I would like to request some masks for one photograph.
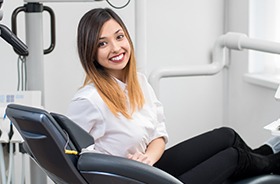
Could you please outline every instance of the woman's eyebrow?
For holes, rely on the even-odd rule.
[[[123,30],[121,29],[120,29],[116,31],[115,34],[119,33],[119,32]]]
[[[117,34],[122,31],[122,29],[118,29],[114,34]],[[99,40],[105,39],[107,37],[103,36],[105,37],[100,37]]]

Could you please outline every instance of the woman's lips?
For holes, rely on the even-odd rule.
[[[111,58],[110,57],[110,61],[118,63],[118,62],[122,62],[124,58],[125,54],[123,53],[121,54],[120,54]]]

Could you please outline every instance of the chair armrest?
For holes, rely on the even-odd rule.
[[[83,153],[80,157],[77,164],[78,169],[80,172],[89,183],[94,182],[97,173],[101,173],[105,175],[111,175],[130,179],[138,182],[137,183],[153,184],[157,183],[162,184],[183,184],[179,180],[167,173],[157,168],[135,161],[119,157],[108,155],[96,153]],[[90,174],[94,173],[91,178]]]

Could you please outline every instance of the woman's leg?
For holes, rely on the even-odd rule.
[[[268,155],[273,154],[273,152],[272,148],[268,145],[265,144],[260,146],[259,148],[255,149],[251,149],[237,133],[234,135],[236,135],[235,142],[233,146],[234,147],[242,149],[248,152],[251,152],[262,155]]]
[[[268,145],[265,144],[261,146],[260,147],[253,150],[251,151],[254,153],[262,155],[268,155],[273,154],[273,152],[272,148]]]
[[[249,177],[254,176],[265,174],[272,174],[270,173],[276,174],[280,174],[280,153],[267,155],[262,155],[251,152],[246,152],[248,151],[238,148],[235,149],[238,151],[239,158],[238,161],[238,165],[235,172],[234,173],[231,177],[231,179],[238,180]]]
[[[194,168],[198,165],[202,163],[220,152],[229,148],[235,143],[236,135],[235,131],[229,128],[220,128],[205,133],[190,139],[178,144],[173,147],[166,150],[161,158],[154,166],[157,167],[167,172],[176,177],[180,176],[184,173]],[[208,172],[212,168],[208,168],[205,172]],[[220,162],[216,163],[219,164]]]
[[[191,139],[185,141],[165,151],[162,157],[154,166],[157,167],[180,179],[181,181],[189,183],[218,183],[225,180],[234,174],[233,178],[238,179],[255,175],[273,172],[280,168],[280,167],[274,163],[280,163],[280,155],[274,155],[264,156],[253,152],[266,152],[264,155],[272,151],[265,146],[255,150],[253,150],[248,146],[245,143],[235,131],[229,128],[220,128],[200,135]]]
[[[192,169],[179,176],[178,179],[182,181],[183,183],[192,184],[220,184],[225,182],[235,171],[237,167],[238,161],[238,153],[236,149],[232,148],[228,148],[218,153],[212,157],[201,163]]]

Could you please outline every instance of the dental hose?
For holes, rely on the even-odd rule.
[[[1,180],[3,184],[6,184],[6,178],[5,167],[5,163],[3,149],[3,145],[4,144],[0,143],[0,161],[1,159],[0,165],[1,169],[0,167],[1,171]]]
[[[8,135],[9,135],[9,141],[10,139],[9,144],[9,171],[7,184],[10,184],[12,180],[13,168],[14,163],[12,162],[14,161],[13,158],[13,143],[11,141],[13,134],[14,134],[12,122],[10,122],[10,131]]]

